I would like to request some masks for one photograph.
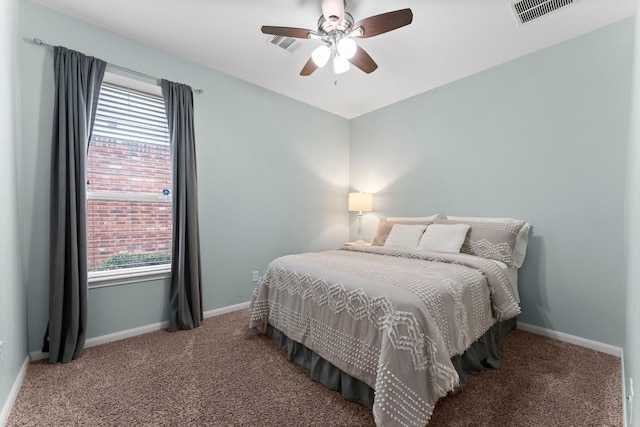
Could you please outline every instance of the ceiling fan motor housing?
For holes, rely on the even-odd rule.
[[[339,22],[343,19],[345,12],[346,0],[322,0],[321,6],[323,17],[328,21],[335,21]]]
[[[323,16],[320,17],[318,21],[318,31],[321,35],[326,36],[330,34],[335,31],[345,34],[350,32],[353,26],[354,22],[352,15],[345,11],[344,15],[344,19],[337,21],[335,20],[327,19]]]

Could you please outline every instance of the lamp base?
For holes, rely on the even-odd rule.
[[[362,218],[363,216],[362,211],[359,211],[358,216],[358,233],[356,241],[354,243],[357,245],[361,245],[367,243],[363,240],[362,231]]]

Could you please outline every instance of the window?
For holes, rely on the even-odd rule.
[[[106,77],[101,90],[92,137],[87,155],[87,174],[88,258],[89,280],[91,286],[131,282],[134,276],[137,280],[148,280],[167,275],[170,270],[172,238],[171,173],[170,146],[163,97],[108,82],[114,80]],[[159,93],[160,87],[154,87]]]

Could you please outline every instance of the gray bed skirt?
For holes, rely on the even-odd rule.
[[[268,325],[267,334],[277,346],[287,351],[288,360],[296,363],[309,370],[311,379],[318,382],[331,389],[342,393],[343,398],[373,408],[374,390],[365,383],[345,373],[303,345],[290,339],[279,330]],[[510,331],[516,328],[517,322],[515,318],[496,323],[463,354],[452,358],[453,364],[460,377],[459,389],[464,387],[471,372],[474,372],[498,368],[502,362],[502,356],[497,342]]]

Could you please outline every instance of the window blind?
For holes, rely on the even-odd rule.
[[[100,96],[93,131],[93,135],[98,137],[126,139],[132,141],[169,145],[169,139],[165,108],[162,98],[141,92],[104,83],[101,88]]]

